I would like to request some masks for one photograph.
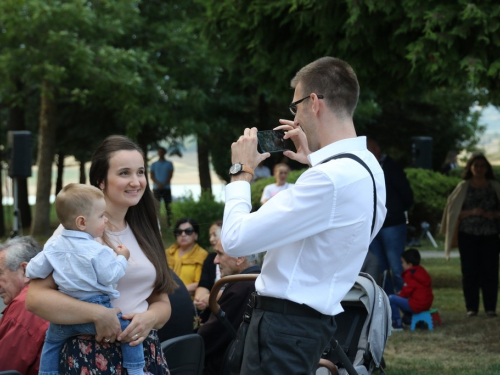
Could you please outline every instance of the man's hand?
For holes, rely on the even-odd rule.
[[[300,127],[295,125],[293,121],[281,119],[278,121],[283,124],[273,129],[276,130],[285,130],[284,139],[290,139],[294,142],[297,152],[289,151],[284,151],[283,154],[291,159],[299,162],[303,164],[309,165],[309,161],[307,157],[311,152],[308,147],[307,138],[305,133]]]
[[[257,149],[257,128],[246,128],[243,135],[235,142],[231,145],[232,163],[240,163],[254,169],[258,166],[258,164],[269,157],[270,157],[270,153],[259,153]],[[231,177],[231,181],[242,180],[251,181],[253,175],[243,172],[239,174]]]

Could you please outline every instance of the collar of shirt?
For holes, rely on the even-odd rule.
[[[261,270],[260,266],[256,265],[253,265],[249,267],[241,272],[241,274],[245,274],[260,273],[261,271]]]
[[[328,158],[345,152],[359,151],[366,150],[366,136],[360,136],[360,137],[344,139],[333,143],[326,146],[315,152],[307,156],[311,166],[315,166],[319,164]]]
[[[72,230],[63,229],[61,233],[61,235],[69,237],[75,237],[85,239],[89,239],[94,240],[94,238],[89,234],[85,232]]]

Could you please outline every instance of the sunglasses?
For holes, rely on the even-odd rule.
[[[194,229],[192,228],[188,228],[186,229],[176,229],[174,230],[174,234],[175,236],[179,236],[183,234],[184,233],[189,236],[193,234],[194,233]]]

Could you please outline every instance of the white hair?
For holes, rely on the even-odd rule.
[[[5,265],[10,271],[14,271],[18,270],[20,265],[24,262],[28,262],[40,252],[42,251],[42,249],[35,239],[30,236],[25,236],[21,237],[17,237],[10,239],[0,247],[0,252],[4,251],[6,252],[5,259]]]

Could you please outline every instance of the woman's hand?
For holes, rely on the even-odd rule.
[[[132,346],[140,345],[148,336],[152,329],[159,329],[165,325],[171,315],[171,306],[168,294],[154,291],[147,300],[149,304],[148,310],[142,313],[132,313],[122,315],[122,319],[131,320],[129,325],[117,338],[117,340],[126,343],[128,342]]]
[[[306,135],[300,126],[296,126],[293,121],[281,119],[279,121],[282,125],[275,128],[272,130],[285,130],[284,139],[290,139],[294,142],[297,152],[289,151],[284,151],[283,154],[291,159],[299,162],[306,165],[309,165],[309,161],[307,157],[311,152],[308,147],[307,139]]]
[[[95,325],[96,329],[96,334],[95,338],[97,342],[98,341],[114,342],[121,333],[121,326],[117,314],[121,312],[119,308],[114,308],[110,309],[103,306],[95,305],[100,307],[93,321]]]
[[[208,306],[208,301],[210,293],[211,292],[207,289],[203,287],[199,287],[196,289],[195,296],[193,302],[195,307],[199,310],[201,311],[205,310]]]
[[[134,313],[122,315],[122,319],[127,320],[131,320],[129,325],[117,338],[118,341],[125,343],[130,343],[130,346],[136,346],[141,344],[148,336],[150,332],[154,327],[156,322],[155,314],[148,310],[143,313]]]

